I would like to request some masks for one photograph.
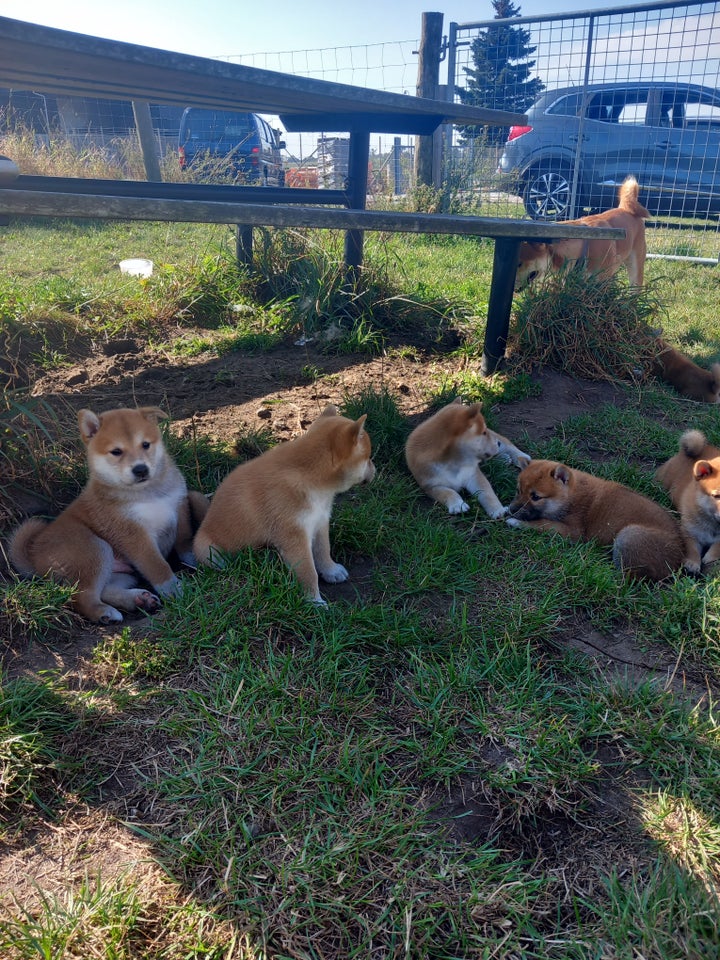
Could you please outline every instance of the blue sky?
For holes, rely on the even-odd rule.
[[[100,0],[0,0],[0,15],[68,30],[202,56],[219,57],[274,51],[299,50],[410,40],[419,38],[422,12],[429,10],[443,10],[445,32],[450,21],[461,23],[492,18],[494,12],[490,1],[448,0],[447,8],[421,0],[355,0],[345,4],[340,0],[121,0],[116,3]],[[527,0],[516,4],[525,16],[621,6],[616,2],[591,2],[579,4],[574,0]]]

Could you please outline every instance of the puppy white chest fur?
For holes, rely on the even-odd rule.
[[[167,496],[152,500],[137,502],[128,504],[126,511],[127,518],[140,526],[157,542],[173,541],[176,533],[178,509],[182,496]]]
[[[474,489],[477,470],[477,460],[465,460],[434,463],[429,472],[429,484],[446,486],[457,491],[464,489]]]
[[[308,497],[308,501],[306,506],[299,516],[300,524],[312,539],[317,530],[328,524],[331,513],[334,496],[329,494],[315,492]]]

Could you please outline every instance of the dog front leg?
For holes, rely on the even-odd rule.
[[[345,581],[350,578],[346,568],[332,560],[329,535],[329,523],[325,522],[320,525],[313,539],[312,550],[315,565],[319,574],[327,583],[336,583]]]
[[[456,490],[441,485],[423,487],[425,493],[431,498],[445,506],[450,514],[457,514],[466,512],[470,509],[468,505]]]
[[[142,528],[137,527],[131,536],[124,537],[122,542],[116,542],[117,551],[150,584],[159,595],[165,597],[177,595],[180,591],[180,582],[165,559],[159,551],[155,542]]]
[[[467,488],[470,493],[474,495],[487,514],[493,519],[499,519],[505,516],[507,512],[507,508],[503,507],[500,501],[492,488],[491,484],[480,470],[476,469],[473,477],[468,481]]]
[[[307,531],[301,528],[292,531],[284,537],[283,541],[277,545],[281,556],[286,565],[295,573],[309,600],[315,603],[325,605],[326,601],[320,596],[318,575],[313,558],[311,541]]]
[[[499,455],[508,460],[521,470],[527,467],[531,462],[532,458],[508,441],[502,440],[500,446]]]

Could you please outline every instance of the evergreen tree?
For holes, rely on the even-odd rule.
[[[467,77],[467,86],[456,88],[461,102],[484,107],[522,113],[538,98],[545,85],[538,77],[531,78],[531,73],[536,61],[528,59],[537,48],[529,45],[530,31],[521,27],[507,24],[487,27],[471,43],[471,56],[474,66],[462,68]],[[507,135],[507,128],[477,126],[463,126],[458,128],[465,142],[483,135],[491,142],[504,142]],[[519,16],[520,8],[514,5],[511,0],[492,0],[496,19],[507,19]]]

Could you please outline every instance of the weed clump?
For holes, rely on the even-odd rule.
[[[618,278],[586,273],[579,266],[548,275],[516,302],[511,345],[516,358],[534,365],[547,365],[566,373],[592,380],[645,382],[649,378],[653,359],[658,353],[657,336],[662,306],[650,288],[630,288]]]

